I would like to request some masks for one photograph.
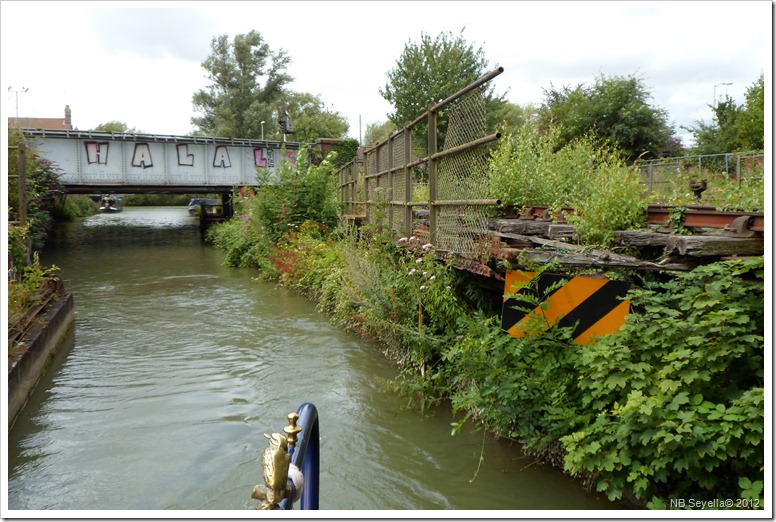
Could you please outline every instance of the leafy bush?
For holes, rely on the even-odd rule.
[[[54,207],[53,212],[53,216],[56,220],[65,221],[73,220],[78,217],[93,215],[99,212],[98,206],[90,198],[83,196],[65,197],[60,204]]]
[[[317,165],[309,163],[306,150],[302,150],[298,155],[296,163],[281,162],[274,174],[266,170],[260,171],[258,177],[260,187],[251,210],[260,226],[264,229],[272,243],[277,242],[285,233],[307,221],[313,221],[320,223],[333,230],[339,221],[339,206],[336,183],[336,168],[332,161],[336,158],[336,153],[332,152]]]
[[[436,257],[433,247],[414,237],[394,241],[380,233],[379,223],[362,232],[359,240],[316,219],[300,220],[306,213],[294,205],[310,200],[298,189],[310,181],[303,174],[284,171],[278,185],[253,199],[240,200],[241,216],[213,229],[212,240],[226,250],[230,264],[259,267],[263,274],[306,293],[340,325],[383,344],[386,354],[402,368],[402,376],[391,385],[423,409],[450,398],[455,413],[464,417],[454,424],[454,433],[471,417],[499,434],[518,440],[528,453],[542,457],[589,481],[613,500],[626,496],[650,508],[663,508],[670,498],[754,498],[762,507],[764,419],[763,374],[764,297],[763,258],[712,264],[630,293],[629,298],[636,310],[617,333],[597,338],[595,345],[581,346],[572,341],[571,328],[552,327],[537,335],[516,339],[502,331],[498,316],[467,304],[478,300],[462,275]],[[617,163],[597,161],[595,173],[608,182],[597,187],[601,194],[627,201],[630,184]],[[543,310],[539,297],[521,296],[530,310]],[[568,151],[568,165],[577,165],[581,148]],[[585,215],[603,220],[594,208],[581,205]],[[327,216],[327,212],[310,212],[311,217]]]
[[[558,149],[560,130],[552,128],[542,135],[533,123],[527,123],[514,135],[505,136],[492,153],[490,164],[490,184],[493,197],[500,198],[504,206],[512,206],[519,210],[527,206],[546,205],[554,213],[570,206],[575,212],[566,217],[587,244],[609,245],[613,242],[614,231],[641,226],[646,216],[646,194],[636,175],[628,170],[615,151],[597,146],[591,138],[578,139]]]
[[[764,314],[763,258],[747,261],[723,262],[701,267],[659,286],[631,292],[639,313],[631,314],[618,334],[604,338],[579,355],[579,385],[584,394],[581,409],[587,413],[590,424],[561,439],[568,452],[566,469],[599,475],[597,488],[614,500],[630,489],[638,500],[650,501],[650,507],[665,507],[668,498],[715,498],[760,497],[762,493],[763,456]]]
[[[192,196],[184,194],[134,194],[122,197],[122,204],[125,206],[187,206]],[[205,197],[210,197],[214,198],[218,195],[213,194]]]
[[[28,233],[33,248],[38,249],[43,247],[47,232],[52,220],[52,215],[58,199],[63,192],[59,177],[60,169],[57,165],[46,159],[39,156],[34,148],[30,147],[23,135],[18,129],[9,128],[9,146],[24,147],[25,151],[26,202]],[[9,221],[19,220],[19,191],[18,176],[20,164],[19,160],[20,156],[18,149],[9,153],[8,162],[9,177],[8,184]]]
[[[262,228],[250,214],[241,214],[230,220],[208,228],[206,239],[216,247],[225,251],[225,263],[230,266],[258,268],[264,277],[271,278],[275,276],[274,266],[269,260],[273,245]]]
[[[20,277],[9,280],[8,285],[8,314],[9,322],[12,322],[22,315],[28,310],[41,303],[41,287],[49,280],[53,280],[59,277],[58,273],[59,269],[55,266],[48,268],[41,267],[37,255],[34,255],[31,265],[22,267]]]

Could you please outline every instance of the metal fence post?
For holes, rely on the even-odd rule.
[[[405,142],[404,159],[405,203],[404,214],[405,212],[405,228],[404,235],[408,238],[412,236],[412,227],[413,207],[409,204],[413,201],[412,192],[412,169],[408,166],[411,161],[411,151],[412,147],[411,130],[408,123],[405,123],[404,130],[404,144]]]
[[[369,224],[371,220],[370,219],[370,210],[369,187],[369,169],[368,171],[369,163],[369,155],[367,152],[364,159],[364,208],[365,224]]]
[[[26,175],[26,162],[27,160],[25,143],[23,142],[19,145],[18,152],[18,160],[19,158],[18,173],[19,201],[19,224],[23,230],[27,224],[27,209],[28,205]],[[32,240],[31,235],[25,232],[25,266],[31,265],[31,258]]]
[[[736,154],[736,175],[737,185],[740,189],[741,185],[741,156],[740,154]]]
[[[429,225],[430,243],[436,246],[437,242],[437,218],[438,208],[436,204],[437,196],[437,176],[438,158],[434,157],[438,153],[437,146],[437,112],[432,103],[428,111],[428,156],[430,159],[428,163],[429,193]]]
[[[394,163],[394,141],[395,137],[392,133],[388,139],[388,185],[385,196],[387,201],[388,206],[387,210],[388,214],[388,227],[390,230],[394,230],[394,207],[393,200],[395,177],[393,169]]]

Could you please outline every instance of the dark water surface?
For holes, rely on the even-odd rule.
[[[380,382],[397,374],[375,345],[336,328],[308,300],[271,284],[254,281],[252,271],[224,267],[221,253],[200,243],[196,221],[182,208],[126,208],[122,214],[94,216],[60,229],[41,262],[59,266],[77,307],[74,342],[49,370],[8,436],[8,508],[15,510],[244,510],[243,517],[259,503],[250,498],[252,486],[262,481],[259,456],[268,443],[261,433],[283,430],[287,414],[309,401],[319,410],[321,442],[321,509],[333,510],[593,510],[618,508],[557,471],[534,463],[514,446],[469,431],[452,438],[450,412],[442,410],[429,417],[403,409],[404,400],[382,390]],[[485,460],[476,473],[481,452]]]

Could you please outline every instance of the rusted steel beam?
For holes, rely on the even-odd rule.
[[[736,219],[748,216],[748,230],[756,232],[765,232],[765,218],[763,213],[745,212],[730,212],[716,211],[712,206],[687,206],[684,211],[684,219],[683,226],[688,227],[728,229],[733,229],[733,224]],[[648,223],[652,224],[665,225],[668,219],[677,207],[652,204],[648,206],[647,212],[648,216]],[[546,206],[537,205],[525,208],[519,215],[519,219],[535,220],[548,219]],[[564,209],[564,212],[573,213],[573,209]],[[561,217],[559,212],[555,217]]]
[[[736,219],[746,216],[750,218],[748,224],[748,229],[757,232],[764,232],[765,228],[765,223],[764,214],[760,213],[740,212],[723,212],[714,210],[709,207],[687,207],[684,213],[684,220],[682,225],[686,227],[714,228],[723,229],[730,229]],[[676,207],[658,205],[649,205],[648,210],[648,223],[664,225]]]

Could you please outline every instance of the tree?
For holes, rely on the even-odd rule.
[[[381,123],[379,122],[368,124],[365,131],[363,141],[364,146],[369,147],[373,146],[387,139],[391,133],[397,130],[396,124],[389,120]]]
[[[96,132],[123,133],[132,133],[136,134],[143,133],[133,128],[131,128],[125,123],[113,120],[103,123],[98,125],[92,130]]]
[[[532,104],[521,105],[505,101],[488,115],[496,122],[496,129],[504,135],[516,132],[523,127],[525,123],[536,120],[538,112],[537,108]]]
[[[696,126],[687,128],[695,137],[695,145],[692,153],[699,155],[706,155],[726,153],[737,150],[736,122],[739,116],[740,109],[730,97],[726,96],[724,100],[718,102],[716,106],[709,106],[715,115],[711,124],[700,121],[696,122]]]
[[[261,121],[270,122],[277,120],[276,108],[283,95],[285,86],[294,79],[285,72],[290,60],[285,51],[273,52],[260,34],[254,30],[246,34],[235,36],[232,44],[226,35],[214,37],[211,42],[211,54],[202,62],[202,66],[208,73],[208,79],[212,82],[210,86],[195,93],[192,98],[195,111],[203,115],[191,119],[198,132],[218,136],[259,139],[261,135]]]
[[[745,94],[745,104],[741,106],[737,105],[733,99],[727,96],[715,106],[709,106],[712,110],[714,115],[711,123],[696,121],[695,125],[685,128],[693,134],[695,141],[695,145],[692,151],[696,154],[718,154],[758,150],[764,150],[764,77],[762,73],[757,80],[748,88]]]
[[[592,86],[581,84],[573,88],[567,87],[557,89],[552,86],[544,92],[545,99],[539,110],[539,127],[545,129],[557,124],[561,127],[560,147],[586,135],[592,135],[601,146],[609,144],[620,150],[625,160],[632,161],[639,157],[650,158],[674,155],[678,152],[678,142],[665,110],[650,104],[651,95],[641,79],[632,75],[627,77],[599,75]]]
[[[435,39],[423,32],[419,43],[408,42],[394,68],[387,73],[388,81],[383,89],[378,90],[382,97],[392,104],[394,110],[387,117],[398,129],[426,112],[431,104],[440,102],[477,80],[488,72],[488,62],[481,47],[476,49],[464,39],[463,30],[456,36],[449,32],[442,32]],[[493,94],[493,89],[489,88],[485,94],[489,111],[496,105],[503,103],[503,97],[498,97]],[[413,136],[413,141],[425,143],[423,133],[424,125],[419,125]],[[444,144],[445,115],[442,114],[439,122],[440,134],[439,145]]]
[[[292,93],[284,96],[284,103],[291,119],[290,124],[291,128],[294,132],[293,141],[305,143],[311,143],[320,138],[340,139],[346,137],[349,127],[346,119],[338,112],[333,112],[327,109],[324,102],[320,97],[307,93]]]
[[[737,123],[737,138],[742,151],[753,150],[764,150],[764,76],[762,72],[759,77],[747,90],[745,96],[745,103]]]

